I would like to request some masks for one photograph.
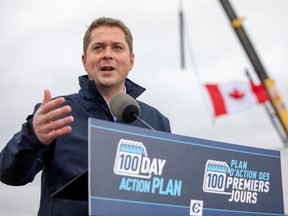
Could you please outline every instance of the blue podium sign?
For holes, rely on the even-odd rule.
[[[182,216],[213,216],[284,215],[283,193],[282,188],[280,156],[280,151],[261,149],[177,135],[93,119],[89,119],[89,214],[97,216],[144,216],[151,215]]]

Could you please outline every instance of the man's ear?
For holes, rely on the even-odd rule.
[[[131,71],[134,65],[134,60],[135,56],[134,53],[133,53],[130,58],[130,63],[131,67],[130,65],[130,69]]]
[[[82,59],[82,63],[86,71],[86,58],[85,54],[82,54],[81,59]]]

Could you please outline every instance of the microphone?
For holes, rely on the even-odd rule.
[[[150,129],[155,130],[154,128],[153,128],[147,123],[139,117],[140,113],[140,107],[138,103],[134,98],[129,95],[125,93],[120,93],[118,94],[117,94],[111,99],[110,106],[111,111],[115,117],[116,116],[120,121],[127,123],[131,123],[137,120]]]

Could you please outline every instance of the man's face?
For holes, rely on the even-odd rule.
[[[97,87],[101,89],[113,89],[117,91],[122,91],[124,86],[125,79],[132,68],[134,63],[134,54],[130,54],[129,49],[128,43],[126,42],[124,32],[120,28],[116,27],[109,27],[103,26],[92,30],[91,37],[91,41],[87,48],[86,55],[82,55],[82,62],[86,71],[87,71],[89,78],[90,79],[95,81]]]

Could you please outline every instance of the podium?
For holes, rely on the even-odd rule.
[[[89,163],[88,171],[83,174],[54,195],[54,197],[66,195],[74,197],[70,192],[76,194],[75,189],[78,183],[82,184],[80,189],[84,191],[88,184],[88,194],[83,195],[88,197],[90,215],[100,216],[136,216],[158,215],[175,216],[214,216],[281,215],[285,216],[284,211],[280,151],[270,150],[243,146],[183,136],[140,128],[122,124],[93,119],[89,119]]]

